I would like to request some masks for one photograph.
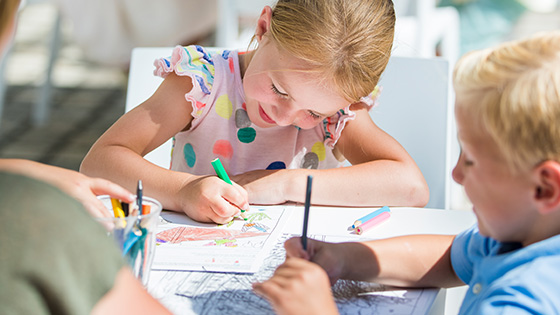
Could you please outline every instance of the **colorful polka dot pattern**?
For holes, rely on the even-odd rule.
[[[190,143],[187,143],[183,148],[183,154],[186,162],[188,166],[192,168],[195,164],[196,160],[196,155],[192,146]]]
[[[311,151],[316,154],[319,161],[323,161],[324,160],[326,156],[326,152],[324,143],[322,142],[317,142],[312,146],[312,150]]]
[[[229,120],[232,115],[233,111],[233,105],[229,98],[227,94],[225,94],[218,97],[215,103],[215,110],[218,115],[227,120]]]
[[[269,170],[284,169],[286,169],[286,166],[284,162],[280,161],[276,161],[272,163],[265,169]]]
[[[254,141],[256,136],[256,130],[253,128],[243,128],[238,130],[237,135],[238,139],[243,143],[250,143]]]
[[[238,128],[237,133],[237,139],[242,143],[250,143],[254,141],[257,135],[255,129],[251,127],[252,123],[249,118],[244,103],[242,108],[236,110],[234,116],[233,113],[233,105],[226,93],[218,97],[214,106],[216,113],[221,117],[229,121],[233,115],[235,122],[235,126]],[[233,146],[228,140],[220,139],[214,145],[213,153],[224,158],[231,158],[233,155]],[[229,69],[232,75],[235,71],[235,70],[232,58],[229,51],[224,51],[221,55],[221,57],[228,61]],[[228,122],[223,122],[227,124]]]
[[[225,140],[217,140],[214,144],[212,152],[217,156],[222,158],[229,159],[233,156],[233,148],[229,141]]]
[[[306,169],[317,169],[319,164],[319,158],[316,153],[312,152],[308,152],[304,157],[301,166],[301,168]]]

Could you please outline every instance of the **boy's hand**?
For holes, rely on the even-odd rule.
[[[277,268],[272,278],[262,283],[254,283],[253,288],[257,294],[264,296],[272,305],[277,314],[339,314],[332,295],[327,275],[321,267],[314,263],[309,262],[303,259],[294,257],[288,257],[284,263]]]
[[[249,210],[248,196],[246,190],[234,182],[232,186],[215,176],[204,176],[193,180],[184,186],[181,192],[183,197],[182,206],[183,211],[191,218],[197,221],[204,222],[213,222],[223,224],[231,221],[236,216],[240,214],[240,209]]]
[[[284,245],[287,258],[295,257],[304,259],[316,263],[324,269],[328,276],[331,285],[333,285],[336,281],[342,277],[344,266],[344,261],[345,255],[340,251],[344,249],[344,247],[337,244],[323,242],[311,239],[308,239],[307,246],[307,251],[304,250],[301,244],[301,237],[295,237],[286,241]]]

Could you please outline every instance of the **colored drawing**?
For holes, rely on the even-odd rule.
[[[250,273],[257,271],[267,254],[271,250],[282,230],[289,215],[283,215],[288,211],[285,206],[272,206],[265,209],[253,207],[246,212],[247,220],[235,219],[224,225],[210,224],[203,224],[193,221],[184,215],[176,213],[164,213],[156,235],[157,245],[157,253],[153,263],[153,269],[159,270],[163,269],[180,270]]]
[[[212,228],[184,227],[177,227],[157,233],[156,238],[158,242],[162,242],[176,244],[187,241],[216,240],[229,238],[231,239],[235,239],[258,236],[266,234],[261,232],[247,232],[235,230]]]
[[[254,213],[249,213],[247,216],[247,221],[251,223],[255,221],[271,220],[273,219],[266,214],[268,213],[262,212],[252,212]]]

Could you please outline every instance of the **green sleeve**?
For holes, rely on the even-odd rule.
[[[22,176],[0,172],[0,314],[89,314],[97,302],[112,288],[117,272],[124,266],[124,262],[112,240],[107,237],[102,227],[90,217],[81,204],[53,186]]]

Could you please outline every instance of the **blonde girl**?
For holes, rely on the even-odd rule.
[[[254,38],[258,47],[245,53],[227,50],[216,52],[197,46],[176,47],[171,57],[157,60],[155,73],[166,78],[153,96],[117,121],[94,145],[82,163],[81,171],[87,174],[109,178],[132,190],[137,179],[142,179],[146,191],[161,201],[166,209],[184,212],[195,220],[223,223],[230,220],[250,203],[269,204],[304,201],[306,175],[315,176],[312,198],[313,204],[356,206],[392,205],[411,206],[424,206],[429,198],[427,184],[413,160],[399,144],[375,125],[368,114],[376,96],[375,88],[388,61],[392,47],[395,19],[392,1],[386,0],[280,0],[273,8],[266,6],[259,17]],[[158,167],[144,160],[143,156],[170,138],[175,139],[170,170]],[[220,158],[235,184],[229,185],[215,177],[209,161]],[[345,159],[352,163],[351,167],[340,167]]]

